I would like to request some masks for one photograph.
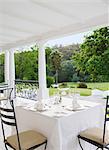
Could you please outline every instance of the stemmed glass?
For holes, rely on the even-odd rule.
[[[73,99],[74,99],[75,94],[75,90],[70,88],[69,93],[69,97]]]
[[[73,109],[76,109],[77,105],[78,106],[79,94],[80,96],[79,91],[78,92],[76,87],[72,89],[70,89],[70,96],[72,99],[72,105]]]
[[[55,91],[54,96],[54,104],[59,104],[61,101],[61,91],[58,87],[57,91]]]

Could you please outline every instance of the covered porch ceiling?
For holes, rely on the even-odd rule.
[[[100,27],[109,25],[108,24],[108,13],[109,5],[108,0],[0,0],[0,50],[5,50],[15,48],[29,44],[31,44],[37,42],[45,41],[73,34],[90,30],[95,27]]]

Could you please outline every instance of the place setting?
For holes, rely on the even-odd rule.
[[[22,106],[23,108],[27,110],[32,111],[39,113],[40,113],[49,117],[58,118],[60,118],[65,117],[69,115],[73,112],[79,112],[87,109],[92,106],[90,106],[86,103],[85,103],[81,100],[80,99],[80,94],[78,93],[73,92],[73,93],[71,92],[69,93],[68,98],[64,93],[63,95],[63,91],[55,93],[55,95],[54,96],[49,98],[50,99],[43,100],[43,99],[33,103],[29,103],[25,105]]]
[[[62,106],[65,110],[70,111],[74,111],[75,112],[84,110],[90,107],[92,107],[87,104],[86,106],[85,102],[82,101],[80,97],[80,94],[78,93],[70,93],[68,100],[69,98],[69,105],[64,105]]]
[[[47,111],[49,109],[48,105],[44,103],[39,103],[37,102],[32,105],[30,104],[26,105],[28,106],[23,106],[24,109],[33,111],[40,112],[40,113],[43,112]]]

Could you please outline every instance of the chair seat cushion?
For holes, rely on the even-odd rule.
[[[108,145],[109,143],[109,131],[106,131],[104,143],[103,140],[103,130],[99,128],[89,128],[91,129],[87,129],[84,131],[80,132],[79,136],[80,134],[80,136],[85,138],[96,142],[102,145]]]
[[[30,148],[43,143],[46,142],[47,138],[46,140],[46,137],[39,133],[35,131],[31,130],[27,131],[26,131],[19,133],[20,142],[21,148],[22,150],[26,150]],[[11,146],[17,150],[20,149],[18,147],[18,143],[17,136],[15,135],[14,135],[7,137],[7,138],[6,142],[10,144]]]
[[[8,98],[4,96],[0,96],[0,101],[5,100],[9,99]]]

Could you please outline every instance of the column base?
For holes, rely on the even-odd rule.
[[[38,94],[38,101],[39,101],[43,102],[49,99],[49,89],[45,88],[47,89],[40,89],[39,87]]]

